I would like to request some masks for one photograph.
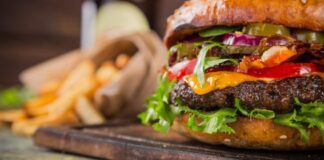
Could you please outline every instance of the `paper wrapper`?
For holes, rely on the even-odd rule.
[[[128,118],[135,117],[139,112],[144,110],[145,99],[155,91],[158,74],[161,68],[166,62],[166,51],[160,39],[155,33],[149,32],[136,32],[132,33],[110,32],[99,38],[96,44],[83,53],[80,51],[74,51],[50,60],[28,69],[21,74],[20,78],[24,85],[37,92],[39,88],[47,82],[50,81],[62,79],[80,62],[84,59],[92,59],[98,67],[103,62],[107,60],[112,60],[122,53],[132,56],[128,63],[113,80],[100,88],[96,91],[94,97],[95,103],[107,117],[120,118]]]
[[[144,103],[146,98],[154,92],[156,85],[158,72],[165,63],[166,57],[166,51],[157,35],[153,33],[134,33],[132,34],[120,35],[116,36],[109,34],[106,35],[108,43],[103,43],[102,47],[98,47],[94,50],[92,59],[99,63],[104,59],[113,57],[120,53],[127,53],[131,52],[133,55],[128,64],[114,80],[97,91],[95,95],[95,103],[102,108],[103,113],[108,116],[119,117],[127,117],[134,116],[144,109]]]
[[[83,55],[80,50],[75,50],[54,58],[41,63],[37,65],[27,69],[22,72],[19,77],[20,81],[28,88],[37,93],[42,86],[49,82],[54,81],[58,81],[64,79],[77,65],[83,59]]]

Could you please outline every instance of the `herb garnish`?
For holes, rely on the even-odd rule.
[[[25,101],[33,97],[34,96],[32,92],[29,90],[25,88],[12,87],[0,91],[0,110],[12,109],[19,108],[22,106]]]
[[[209,41],[204,44],[203,44],[201,49],[197,58],[197,63],[194,69],[194,74],[197,78],[201,86],[204,86],[205,82],[205,70],[208,68],[219,65],[223,63],[228,61],[234,64],[238,64],[238,61],[234,59],[229,58],[213,57],[206,57],[209,50],[215,47],[218,47],[223,48],[224,46],[219,43],[211,41]]]
[[[199,36],[204,37],[204,38],[207,37],[212,37],[222,35],[226,33],[227,33],[240,30],[241,27],[235,26],[232,27],[228,26],[218,26],[216,27],[204,30],[200,32],[199,31]]]

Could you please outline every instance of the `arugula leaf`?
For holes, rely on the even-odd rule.
[[[197,58],[197,63],[194,69],[194,74],[197,78],[200,85],[204,86],[205,80],[204,69],[205,71],[206,56],[209,50],[215,47],[223,47],[220,43],[214,42],[210,41],[212,42],[208,42],[208,44],[203,45],[201,49]]]
[[[309,134],[303,125],[302,120],[304,118],[299,117],[297,114],[296,110],[294,110],[293,113],[284,114],[276,116],[276,118],[274,120],[275,123],[286,126],[294,128],[298,130],[300,134],[302,139],[303,139],[306,144],[309,144]]]
[[[204,37],[212,37],[222,35],[226,33],[227,33],[239,30],[241,28],[237,26],[232,27],[226,26],[217,26],[217,27],[204,30],[200,32],[199,31],[199,36],[206,38]]]
[[[218,65],[219,65],[227,61],[228,61],[234,64],[238,64],[238,61],[235,59],[227,58],[223,58],[223,59],[219,57],[207,57],[205,58],[205,62],[204,69],[205,69]]]
[[[169,110],[168,106],[169,100],[169,94],[175,83],[174,81],[170,82],[167,76],[167,74],[163,74],[165,75],[162,75],[158,83],[158,87],[156,91],[152,96],[148,98],[146,103],[147,109],[146,111],[139,114],[138,116],[141,120],[143,124],[149,125],[151,121],[155,122],[153,125],[154,129],[161,132],[166,133],[169,129],[174,119],[175,115],[170,111]]]
[[[18,108],[22,106],[25,101],[33,97],[34,96],[33,93],[29,90],[25,88],[12,87],[0,91],[0,110],[11,109]]]
[[[240,111],[240,113],[251,118],[262,119],[273,119],[275,116],[275,112],[270,110],[264,109],[254,109],[251,111],[250,112],[242,107],[240,104],[240,100],[237,98],[235,98],[234,106]]]

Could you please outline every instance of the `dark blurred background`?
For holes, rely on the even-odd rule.
[[[18,74],[25,68],[38,63],[42,61],[74,49],[79,48],[80,44],[80,35],[81,5],[84,0],[68,0],[64,1],[52,0],[0,0],[0,87],[18,84]],[[174,12],[174,9],[178,8],[185,0],[126,0],[135,4],[143,10],[149,20],[151,28],[157,32],[162,37],[165,30],[165,25],[166,18]],[[104,1],[98,0],[96,2],[100,5]]]

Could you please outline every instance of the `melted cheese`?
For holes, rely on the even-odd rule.
[[[271,81],[271,79],[259,78],[251,76],[244,74],[233,72],[223,71],[219,71],[221,72],[216,72],[206,73],[205,76],[205,84],[204,86],[200,85],[196,76],[192,75],[188,76],[184,78],[186,83],[187,83],[196,94],[201,95],[202,95],[217,89],[223,89],[227,87],[234,87],[244,82],[249,81],[263,80],[264,81]]]
[[[223,89],[229,87],[234,87],[244,82],[249,81],[258,81],[256,80],[267,82],[274,80],[275,79],[267,78],[259,78],[252,76],[240,73],[234,72],[225,71],[221,71],[217,72],[205,73],[205,85],[201,86],[197,79],[195,75],[186,76],[184,79],[185,81],[191,88],[196,94],[201,95],[205,94],[217,89]],[[316,72],[312,73],[303,75],[304,76],[318,75],[324,79],[324,73],[322,72]]]

